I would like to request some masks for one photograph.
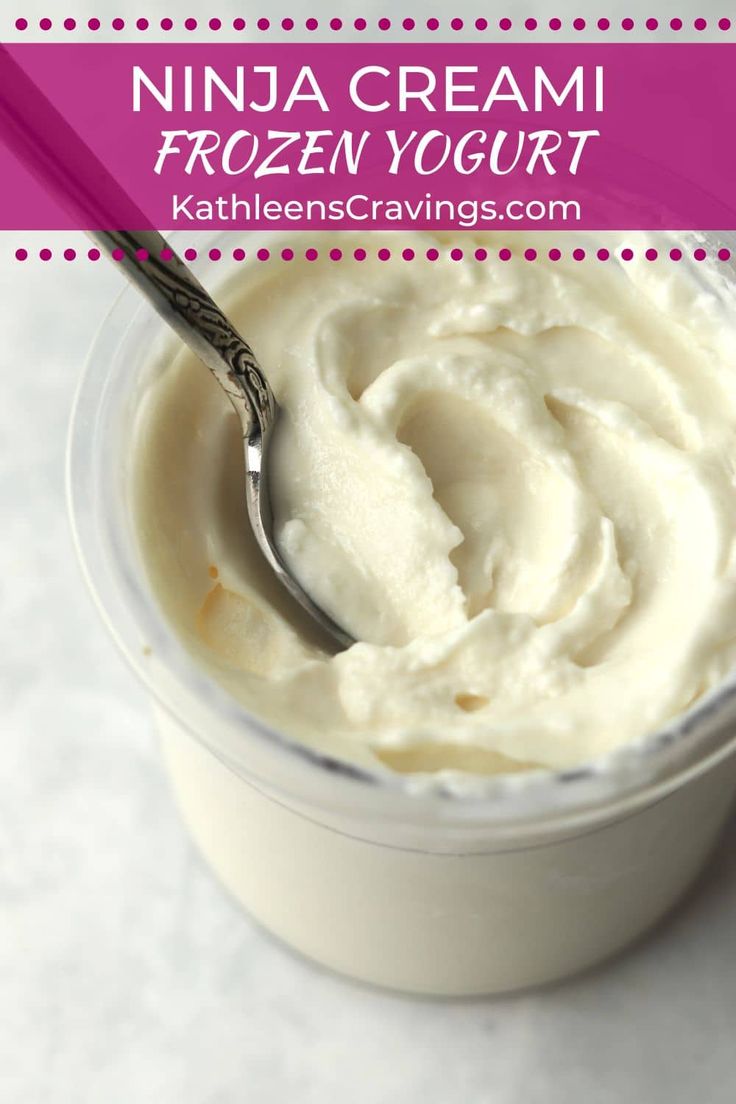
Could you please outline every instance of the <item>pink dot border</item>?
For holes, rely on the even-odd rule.
[[[109,29],[115,32],[184,31],[191,33],[201,30],[216,32],[233,30],[239,32],[250,30],[266,33],[273,31],[306,31],[312,33],[319,30],[332,32],[377,30],[383,33],[394,30],[407,33],[448,31],[456,33],[464,31],[509,33],[514,30],[533,34],[539,31],[609,32],[643,30],[653,33],[664,31],[678,32],[692,30],[701,33],[709,29],[725,33],[732,30],[736,21],[726,17],[707,19],[701,16],[686,20],[678,17],[660,19],[653,17],[611,19],[604,17],[586,19],[581,17],[564,20],[558,17],[539,19],[532,17],[514,20],[509,17],[464,19],[459,17],[416,19],[409,17],[383,17],[370,21],[362,17],[346,19],[337,16],[321,18],[310,17],[298,22],[292,18],[271,19],[267,17],[222,19],[215,16],[207,19],[165,17],[158,19],[117,17],[104,21],[96,17],[81,20],[70,16],[53,20],[47,17],[31,20],[19,15],[12,23],[16,31],[23,32],[37,29],[45,33],[55,28],[71,33],[81,29],[96,32]]]
[[[278,261],[289,262],[302,257],[309,262],[327,258],[334,262],[352,260],[361,262],[372,256],[381,261],[400,258],[406,262],[417,260],[437,261],[442,258],[457,262],[464,260],[509,262],[512,258],[523,259],[528,262],[548,260],[554,262],[566,259],[577,262],[592,261],[604,262],[618,257],[605,248],[594,250],[577,247],[566,251],[556,247],[540,250],[529,247],[523,250],[513,250],[507,247],[491,250],[481,247],[466,250],[456,246],[441,250],[434,247],[418,252],[408,247],[400,251],[382,247],[370,249],[361,246],[347,251],[336,247],[319,250],[313,247],[295,249],[285,246],[277,250],[262,248],[248,252],[240,246],[224,252],[216,247],[205,252],[189,246],[182,251],[183,258],[190,262],[205,254],[213,263],[229,256],[235,261],[255,260],[259,262]],[[702,247],[697,247],[687,254],[677,247],[663,252],[650,247],[640,254],[630,248],[624,248],[618,255],[619,261],[628,262],[643,256],[647,262],[664,261],[678,262],[690,257],[698,263],[709,259],[725,263],[731,262],[732,254],[727,247],[709,251]],[[72,248],[54,250],[46,247],[31,251],[21,247],[14,251],[15,260],[21,263],[31,260],[50,261],[55,258],[70,262],[80,260],[99,261],[102,255],[99,249],[76,250]],[[165,262],[172,260],[173,252],[168,248],[161,251],[160,259]],[[125,259],[124,251],[117,249],[112,254],[114,260],[119,262]],[[144,249],[137,254],[138,261],[146,262],[150,256]]]

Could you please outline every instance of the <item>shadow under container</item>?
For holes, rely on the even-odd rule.
[[[84,572],[106,623],[151,696],[167,766],[184,820],[199,848],[226,887],[260,923],[300,952],[335,970],[364,981],[401,990],[436,995],[487,994],[537,985],[566,977],[611,956],[657,922],[684,893],[703,866],[727,818],[736,787],[736,678],[731,679],[667,729],[576,770],[508,775],[487,780],[484,793],[426,792],[411,777],[377,769],[373,773],[317,754],[258,721],[199,670],[164,619],[151,592],[136,541],[130,502],[131,446],[137,414],[152,373],[173,348],[164,325],[131,288],[123,293],[99,331],[80,385],[70,433],[68,482],[73,529]]]

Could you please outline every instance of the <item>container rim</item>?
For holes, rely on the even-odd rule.
[[[110,464],[99,463],[108,442],[107,427],[100,424],[101,411],[109,415],[122,391],[127,346],[135,347],[143,331],[165,333],[165,327],[132,286],[122,290],[99,327],[82,371],[72,409],[66,456],[67,498],[73,538],[84,577],[105,623],[124,655],[150,693],[189,732],[236,772],[297,802],[339,804],[367,815],[412,820],[422,816],[447,827],[485,825],[509,833],[554,822],[570,826],[615,816],[653,802],[727,758],[736,748],[736,670],[690,709],[657,731],[568,770],[543,769],[485,777],[447,771],[443,776],[404,774],[379,766],[369,768],[320,752],[257,718],[198,666],[156,603],[130,535],[123,532],[125,510],[110,511]],[[207,249],[232,239],[232,234],[200,234],[204,245],[194,265],[200,276],[207,271]],[[260,244],[259,235],[250,233],[248,239]],[[734,235],[720,234],[719,242]]]

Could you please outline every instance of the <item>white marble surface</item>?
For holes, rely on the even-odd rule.
[[[0,1031],[0,1101],[4,1104],[316,1104],[334,1100],[362,1104],[643,1104],[731,1104],[736,1091],[736,821],[732,824],[708,872],[686,905],[643,944],[603,969],[548,991],[498,1000],[442,1002],[412,1000],[354,986],[295,958],[252,925],[222,893],[185,838],[163,777],[144,696],[111,644],[84,590],[73,556],[63,501],[63,441],[75,380],[94,331],[117,290],[119,275],[101,264],[16,265],[11,254],[19,239],[0,234],[0,518]],[[26,14],[76,14],[73,4],[15,5]]]

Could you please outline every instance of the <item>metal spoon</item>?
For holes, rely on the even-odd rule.
[[[253,352],[185,264],[167,244],[161,234],[152,228],[139,231],[87,231],[108,257],[118,250],[116,262],[162,317],[207,366],[229,398],[241,422],[244,443],[247,511],[256,542],[281,583],[327,634],[334,649],[346,649],[356,641],[312,600],[286,565],[275,542],[268,479],[268,445],[280,410]],[[123,216],[130,225],[150,227],[150,222],[41,91],[4,48],[0,46],[0,122],[5,138],[27,167],[88,226],[120,225]]]
[[[279,409],[270,386],[251,348],[239,334],[183,261],[173,252],[158,232],[96,232],[88,233],[110,257],[115,249],[123,252],[123,258],[118,262],[130,280],[147,298],[159,314],[206,365],[230,400],[240,420],[244,444],[247,510],[253,533],[263,554],[280,581],[297,601],[343,650],[350,647],[355,640],[318,606],[289,571],[274,540],[272,512],[267,474],[268,447]]]

